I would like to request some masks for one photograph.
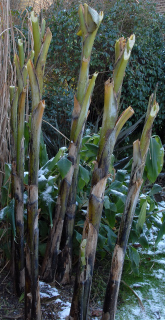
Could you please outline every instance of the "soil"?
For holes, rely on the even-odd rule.
[[[13,280],[11,276],[10,272],[2,269],[0,272],[0,320],[5,320],[9,319],[16,320],[16,319],[23,320],[25,319],[24,314],[24,297],[19,299],[14,292],[13,287]],[[73,282],[71,285],[61,286],[57,283],[55,285],[51,283],[51,288],[57,288],[59,295],[51,298],[43,297],[41,298],[41,302],[42,320],[61,319],[68,319],[68,316],[63,318],[59,316],[59,312],[64,310],[64,304],[67,305],[69,301],[71,303],[73,288]],[[101,316],[101,310],[98,305],[95,301],[95,298],[91,302],[89,310],[89,319],[95,319],[95,317]],[[41,292],[46,296],[49,290],[46,285],[41,287]],[[74,278],[73,281],[74,283]]]
[[[13,281],[9,271],[8,273],[2,272],[0,275],[0,319],[3,320],[11,319],[15,320],[16,319],[23,320],[25,319],[24,314],[24,297],[21,302],[13,291]],[[62,306],[60,301],[56,303],[55,302],[56,299],[60,299],[63,302],[71,302],[71,286],[67,286],[64,288],[60,288],[57,284],[59,295],[51,298],[41,298],[41,302],[42,318],[43,320],[58,319],[59,319],[58,314],[62,309],[63,311]],[[42,288],[42,293],[48,294],[47,293],[47,289]]]

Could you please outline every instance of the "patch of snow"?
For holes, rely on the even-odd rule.
[[[48,284],[44,283],[45,282],[40,281],[40,294],[41,298],[49,298],[57,296],[59,296],[58,290],[56,288],[52,287]],[[56,301],[57,303],[57,300]]]
[[[5,216],[5,208],[3,208],[0,212],[0,220],[3,220]]]
[[[165,281],[165,270],[161,269],[157,270],[153,270],[153,275],[158,279],[162,279],[160,280]]]
[[[40,298],[50,298],[50,295],[45,293],[40,292]]]
[[[63,304],[66,306],[62,308],[63,310],[58,313],[58,315],[60,318],[60,319],[64,320],[68,315],[69,317],[70,311],[71,303],[68,302]]]
[[[48,181],[47,180],[43,174],[41,174],[38,179],[38,182],[44,181]]]

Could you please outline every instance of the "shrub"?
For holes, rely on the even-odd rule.
[[[104,18],[95,42],[91,62],[90,73],[99,72],[91,104],[90,113],[88,120],[88,125],[93,131],[97,132],[102,115],[104,82],[110,75],[112,71],[114,63],[114,45],[116,39],[122,36],[127,37],[134,32],[136,36],[136,42],[123,84],[122,99],[122,104],[121,109],[125,109],[130,104],[135,110],[135,116],[129,121],[128,125],[130,125],[138,120],[140,116],[145,113],[148,103],[148,97],[153,91],[157,83],[159,83],[157,97],[161,110],[153,129],[159,134],[164,143],[163,123],[165,116],[165,111],[163,108],[165,101],[165,97],[163,93],[165,88],[165,69],[164,60],[165,56],[163,34],[165,27],[165,18],[155,12],[155,7],[148,1],[144,2],[140,0],[139,4],[133,0],[120,0],[116,1],[107,2],[104,14]],[[80,54],[81,46],[79,37],[76,34],[78,30],[78,19],[76,6],[61,10],[56,6],[53,13],[49,15],[49,19],[48,23],[53,35],[52,45],[48,60],[47,75],[45,83],[45,97],[47,106],[45,116],[50,123],[58,127],[65,135],[69,136],[70,124],[70,116],[73,106],[73,99],[75,87],[77,80],[80,61]],[[44,125],[43,129],[50,139],[55,141],[57,145],[57,149],[65,141],[58,138],[54,138],[54,134],[49,127]]]

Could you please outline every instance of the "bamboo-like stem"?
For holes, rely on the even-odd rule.
[[[34,319],[41,320],[40,294],[39,290],[38,269],[38,250],[39,240],[38,217],[38,181],[39,159],[40,138],[42,118],[45,106],[45,102],[41,101],[43,88],[43,78],[47,54],[52,36],[50,30],[48,29],[43,39],[43,35],[45,28],[45,22],[43,23],[40,35],[40,31],[38,19],[32,11],[31,16],[34,44],[34,66],[30,59],[27,63],[27,68],[29,76],[32,96],[32,112],[30,120],[31,121],[30,144],[29,176],[29,198],[27,214],[27,234],[26,257],[25,282],[25,315],[26,319]]]
[[[38,218],[38,180],[39,158],[39,153],[40,139],[42,118],[45,106],[45,102],[41,100],[37,107],[33,110],[31,118],[31,126],[30,149],[29,177],[29,199],[27,213],[27,226],[28,232],[27,236],[26,253],[26,266],[25,289],[25,298],[26,302],[25,315],[26,319],[34,319],[41,320],[40,299],[39,289],[38,272],[38,245],[39,241]]]
[[[125,71],[128,61],[130,57],[131,51],[134,45],[135,41],[135,35],[131,35],[130,39],[129,37],[126,43],[124,38],[120,38],[117,42],[115,48],[117,50],[116,57],[117,59],[115,63],[116,65],[114,71],[113,77],[114,81],[114,89],[116,93],[118,92],[122,84]],[[120,53],[119,55],[119,50],[118,48],[120,45]]]
[[[54,281],[57,268],[57,264],[60,244],[62,234],[63,226],[64,219],[66,211],[68,198],[74,172],[78,154],[80,140],[82,137],[85,122],[87,117],[87,113],[89,106],[90,97],[91,97],[95,81],[97,75],[95,74],[92,79],[85,94],[83,106],[81,110],[79,121],[77,128],[75,132],[74,139],[70,144],[68,158],[72,164],[69,171],[65,177],[62,181],[60,186],[59,193],[56,206],[56,211],[55,216],[53,222],[53,227],[50,232],[45,255],[44,260],[42,266],[41,274],[43,279],[49,282]]]
[[[24,87],[24,81],[22,71],[20,64],[19,58],[18,55],[15,54],[14,58],[14,62],[16,66],[17,75],[18,85],[18,96],[20,96],[20,94],[21,94]]]
[[[105,189],[111,158],[116,140],[117,135],[127,119],[134,113],[129,109],[126,113],[122,115],[120,120],[118,120],[118,126],[116,122],[118,114],[118,108],[122,82],[124,76],[123,67],[123,63],[120,63],[120,60],[123,60],[123,52],[118,58],[118,61],[115,66],[113,81],[108,80],[105,84],[104,103],[104,111],[98,152],[97,161],[92,176],[91,187],[87,215],[83,229],[82,242],[80,248],[79,263],[75,283],[69,319],[72,320],[87,320],[88,316],[88,308],[93,272],[98,235],[103,206]],[[83,244],[83,250],[81,249]],[[118,69],[118,74],[116,71]]]
[[[146,157],[149,145],[151,134],[153,122],[158,112],[159,108],[158,104],[155,101],[152,105],[152,107],[149,103],[150,112],[147,116],[140,142],[138,140],[134,142],[133,147],[133,161],[129,188],[128,192],[125,206],[121,221],[117,240],[114,251],[112,260],[111,267],[110,275],[106,291],[103,309],[102,320],[114,320],[116,311],[118,294],[123,267],[127,244],[129,236],[133,218],[137,203],[140,191],[141,186],[143,181],[143,175]]]
[[[45,35],[43,39],[43,43],[41,47],[40,52],[37,59],[35,68],[38,79],[40,91],[40,97],[42,97],[43,87],[43,79],[45,67],[46,59],[47,55],[51,40],[52,36],[52,34],[49,28],[48,28]]]
[[[14,175],[14,186],[15,208],[15,222],[16,228],[15,251],[15,275],[14,279],[15,283],[15,287],[18,297],[23,293],[25,284],[25,274],[24,251],[24,202],[23,200],[24,186],[23,182],[24,178],[24,132],[25,112],[25,108],[26,88],[24,88],[27,80],[27,73],[26,66],[24,66],[24,55],[23,44],[20,38],[18,44],[19,58],[16,54],[14,57],[14,60],[16,67],[18,86],[18,110],[14,116],[18,119],[14,121],[17,122],[17,127],[16,150],[16,163]]]
[[[12,161],[16,161],[16,155],[17,137],[17,117],[18,99],[18,89],[15,88],[15,86],[10,86],[10,96],[11,114],[11,144],[12,148],[11,152],[12,156]],[[12,190],[14,190],[14,184],[11,189]]]
[[[15,283],[16,291],[19,297],[23,293],[25,284],[25,274],[24,251],[24,202],[23,200],[24,186],[23,182],[24,178],[24,133],[25,111],[25,107],[26,89],[23,89],[22,93],[21,93],[18,105],[17,141],[17,154],[16,169],[16,173],[14,181],[15,186],[14,191],[15,189],[15,214],[16,230],[15,253]]]
[[[39,84],[35,69],[33,64],[31,60],[28,60],[27,67],[28,72],[31,86],[32,100],[32,111],[37,107],[40,101],[40,91]]]
[[[55,278],[55,274],[57,267],[57,261],[63,226],[64,219],[67,208],[67,203],[71,186],[72,186],[72,192],[76,193],[77,178],[79,163],[78,153],[80,149],[83,134],[86,120],[87,118],[90,101],[97,74],[94,74],[90,82],[88,79],[88,74],[90,58],[91,53],[94,40],[99,26],[103,17],[102,12],[99,16],[96,11],[94,11],[98,19],[97,23],[92,22],[92,18],[89,12],[91,8],[86,5],[79,5],[80,30],[79,35],[82,35],[83,40],[82,57],[79,78],[77,92],[74,101],[74,108],[72,116],[72,120],[69,152],[68,159],[73,163],[67,175],[62,181],[59,192],[56,209],[55,217],[53,223],[53,227],[50,233],[49,239],[48,239],[46,252],[41,271],[42,277],[47,281],[53,281]],[[70,260],[72,259],[65,256],[62,264],[66,266],[65,258]],[[68,228],[73,230],[73,225]],[[92,24],[94,30],[90,29]],[[74,205],[71,210],[75,209]],[[74,175],[74,183],[72,181]],[[74,173],[76,169],[76,176]],[[72,222],[74,225],[74,218]]]
[[[24,54],[23,43],[21,39],[18,39],[18,43],[19,57],[20,65],[21,69],[22,69],[24,65],[24,61],[25,57]]]
[[[76,97],[80,104],[81,105],[83,101],[84,95],[85,94],[88,82],[88,78],[89,68],[90,58],[94,41],[99,27],[101,22],[103,18],[103,12],[98,13],[87,5],[88,4],[84,4],[84,8],[83,5],[79,6],[78,14],[79,12],[80,29],[78,33],[78,35],[82,36],[83,39],[82,56],[80,71],[78,85]],[[92,12],[92,10],[97,20],[96,23],[94,21],[92,17],[90,12]]]
[[[81,147],[81,143],[84,130],[85,123],[84,119],[84,109],[83,105],[85,106],[84,100],[85,92],[89,89],[88,85],[89,67],[91,53],[93,45],[98,29],[103,18],[103,12],[98,13],[87,5],[85,3],[84,7],[80,4],[78,12],[79,13],[80,29],[78,33],[79,36],[82,36],[83,43],[82,48],[82,56],[79,77],[77,91],[74,103],[74,108],[72,116],[72,122],[70,140],[75,142],[78,137],[77,144],[78,153]],[[64,223],[63,239],[60,247],[61,251],[58,266],[58,278],[60,282],[65,284],[70,282],[71,271],[72,267],[72,241],[74,226],[76,203],[76,199],[77,183],[80,158],[78,154],[75,165],[72,181],[69,194],[68,202],[66,210],[66,215]],[[82,128],[81,135],[78,136],[78,128],[80,124]],[[85,112],[87,114],[87,108]]]
[[[16,167],[16,159],[17,139],[17,118],[18,98],[18,89],[14,86],[10,86],[9,90],[10,94],[11,115],[10,126],[11,124],[11,140],[10,138],[11,144],[11,164],[12,168],[11,173],[11,197],[12,199],[15,198],[14,191],[15,193],[15,187]],[[14,279],[15,279],[15,240],[12,234],[11,241],[12,263],[12,274]],[[16,288],[16,285],[14,280],[14,287]]]
[[[36,65],[36,64],[41,47],[41,38],[39,24],[38,17],[36,16],[35,15],[34,11],[32,11],[31,14],[32,27],[33,31],[34,48],[35,55],[34,56],[34,65]]]
[[[45,19],[42,19],[41,32],[41,39],[43,39],[45,33],[45,29],[46,23]]]
[[[104,194],[108,173],[111,157],[116,139],[116,129],[115,125],[118,113],[114,90],[114,84],[108,80],[105,84],[104,113],[97,160],[94,171],[93,171],[87,216],[83,230],[83,234],[82,241],[86,240],[86,246],[85,244],[83,266],[82,263],[82,255],[79,260],[79,265],[76,278],[70,314],[70,320],[87,319],[89,298],[93,272],[96,248],[100,222],[103,206],[104,198]],[[130,116],[133,115],[131,111]],[[123,125],[125,123],[123,119]]]
[[[120,117],[119,117],[117,122],[116,125],[116,140],[123,126],[123,122],[125,124],[126,122],[131,116],[132,115],[134,114],[134,110],[130,107],[129,107],[125,110],[124,110]]]
[[[89,82],[89,84],[87,88],[86,93],[85,93],[82,105],[81,110],[77,123],[76,129],[74,135],[74,140],[73,140],[77,145],[78,138],[80,134],[82,131],[85,121],[86,121],[89,108],[91,97],[95,83],[97,77],[97,73],[95,73],[92,77],[92,78]],[[81,143],[80,141],[79,144]]]

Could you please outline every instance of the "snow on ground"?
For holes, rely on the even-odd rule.
[[[65,302],[60,299],[60,294],[57,289],[48,284],[45,283],[40,281],[40,295],[41,299],[51,299],[53,297],[57,297],[57,299],[54,299],[53,303],[60,303],[61,305],[61,311],[58,312],[58,315],[59,319],[63,320],[66,319],[67,316],[69,316],[71,304],[70,302]]]

